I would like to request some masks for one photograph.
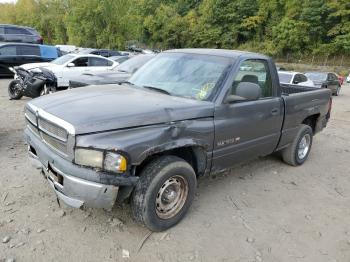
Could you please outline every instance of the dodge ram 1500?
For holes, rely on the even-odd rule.
[[[25,110],[26,124],[25,135],[31,160],[43,173],[59,199],[72,207],[91,207],[111,209],[116,201],[130,200],[132,212],[135,220],[155,231],[165,230],[179,222],[186,214],[194,198],[199,177],[229,170],[235,163],[280,151],[283,159],[288,165],[297,166],[305,162],[310,152],[314,135],[325,127],[329,119],[332,103],[330,90],[280,85],[275,65],[269,57],[259,54],[237,51],[205,49],[183,49],[163,52],[140,69],[126,82],[113,85],[84,87],[37,98],[27,103]]]

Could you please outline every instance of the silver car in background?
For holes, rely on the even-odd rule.
[[[314,82],[311,80],[304,74],[298,72],[288,71],[278,71],[279,79],[280,79],[280,83],[285,84],[299,85],[311,87],[315,87]]]

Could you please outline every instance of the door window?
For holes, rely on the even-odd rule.
[[[26,35],[31,34],[28,31],[22,28],[8,27],[6,27],[5,30],[5,34],[28,34]]]
[[[307,80],[306,76],[305,76],[301,74],[296,74],[293,81],[293,84],[297,84],[302,83],[307,81]]]
[[[113,63],[110,61],[106,59],[94,57],[90,57],[89,60],[89,66],[111,66]]]
[[[305,75],[301,74],[300,73],[300,77],[301,83],[306,82],[308,81],[307,77]]]
[[[328,80],[332,81],[336,79],[334,75],[330,73],[328,75]]]
[[[40,55],[40,50],[38,46],[32,46],[20,45],[17,47],[18,53],[18,55],[27,55],[40,56],[41,54]]]
[[[17,55],[16,46],[12,45],[8,45],[10,46],[4,46],[0,48],[0,55],[5,56],[15,56]]]
[[[86,57],[82,57],[80,58],[79,58],[73,61],[74,65],[77,67],[87,67],[88,65],[88,58]]]
[[[271,97],[273,96],[272,88],[272,84],[271,77],[268,66],[266,61],[260,60],[247,60],[242,62],[240,66],[239,71],[233,83],[231,94],[236,96],[236,89],[239,83],[244,82],[250,82],[259,85],[262,90],[262,98]]]

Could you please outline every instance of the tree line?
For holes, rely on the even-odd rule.
[[[192,47],[202,47],[236,49],[256,51],[277,57],[294,54],[331,55],[338,54],[350,56],[350,0],[345,0],[19,0],[14,4],[0,4],[0,23],[6,23],[33,26],[42,34],[46,43],[59,44],[71,44],[88,47],[124,49],[127,43],[141,43],[152,48],[162,49]]]

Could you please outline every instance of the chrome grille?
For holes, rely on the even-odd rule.
[[[33,133],[37,136],[46,144],[51,148],[65,157],[69,156],[68,151],[68,131],[64,128],[56,124],[54,120],[60,120],[54,118],[53,122],[45,116],[52,117],[47,113],[38,109],[36,115],[33,110],[26,108],[25,110],[26,124],[27,128]]]
[[[63,142],[57,139],[50,136],[43,132],[40,132],[41,136],[44,141],[45,142],[54,149],[65,155],[69,154],[68,153],[67,150],[67,146],[66,142]]]
[[[55,138],[62,141],[63,142],[67,141],[67,131],[63,128],[56,125],[44,119],[39,117],[39,122],[38,120],[39,125],[39,129],[46,133],[46,134]]]
[[[26,108],[25,111],[25,116],[27,119],[28,120],[34,125],[36,126],[37,124],[36,117],[35,113],[34,113]]]
[[[32,124],[27,118],[26,120],[26,125],[33,133],[39,137],[40,137],[37,127]]]

